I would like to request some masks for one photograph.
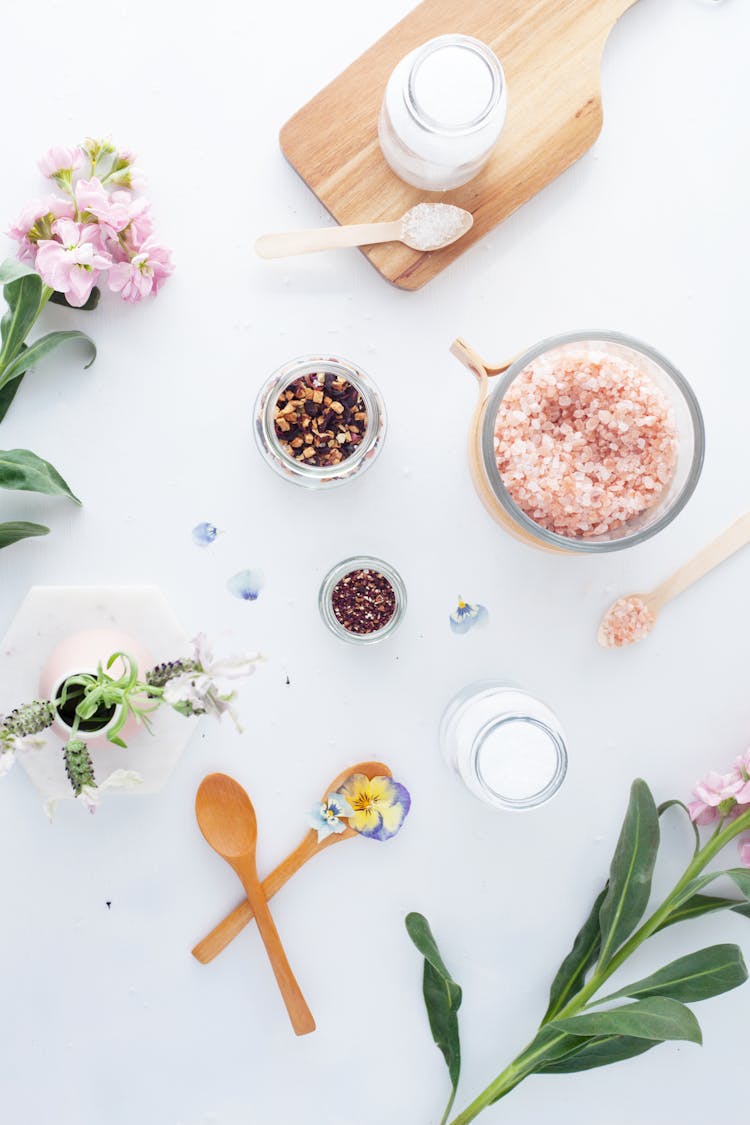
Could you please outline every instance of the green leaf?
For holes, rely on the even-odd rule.
[[[650,896],[652,879],[659,843],[659,819],[652,795],[644,780],[636,779],[633,783],[628,807],[610,869],[609,885],[601,907],[599,918],[602,940],[599,963],[603,967],[633,931],[644,914]]]
[[[605,885],[596,900],[587,919],[575,939],[572,949],[563,961],[553,981],[550,991],[549,1005],[543,1021],[545,1023],[552,1019],[564,1006],[584,985],[587,971],[597,962],[601,943],[599,917],[601,907],[609,886]]]
[[[675,1000],[664,997],[650,997],[623,1006],[600,1012],[588,1012],[554,1022],[552,1026],[569,1034],[588,1037],[596,1036],[624,1035],[655,1041],[680,1040],[701,1043],[702,1038],[698,1022],[689,1008]]]
[[[673,911],[668,917],[657,929],[655,933],[672,925],[706,914],[726,909],[745,916],[750,917],[750,904],[740,902],[734,899],[698,894],[694,894]]]
[[[462,998],[461,988],[452,978],[443,961],[427,920],[420,913],[411,912],[405,919],[406,929],[413,943],[425,959],[423,975],[423,994],[433,1039],[445,1058],[452,1086],[451,1106],[459,1080],[461,1063],[460,1043],[457,1014]]]
[[[743,868],[736,868],[727,871],[725,874],[732,879],[746,899],[750,899],[750,870]]]
[[[0,265],[0,285],[5,285],[23,276],[34,274],[35,272],[31,267],[17,259],[6,259]]]
[[[44,287],[40,276],[32,271],[21,275],[4,285],[3,294],[8,307],[0,323],[0,335],[2,342],[0,349],[0,386],[6,381],[6,364],[12,363],[15,356],[37,318],[44,303]]]
[[[0,549],[6,547],[26,538],[30,537],[41,536],[49,534],[49,528],[42,525],[25,522],[8,522],[0,524]]]
[[[94,286],[87,301],[81,306],[72,306],[63,293],[54,291],[49,298],[50,303],[57,304],[78,311],[93,311],[98,305],[101,295],[100,289],[96,286]]]
[[[66,495],[80,505],[79,501],[63,478],[51,464],[30,451],[21,449],[6,451],[0,450],[0,488],[35,492],[51,495]]]
[[[68,330],[49,333],[34,341],[2,370],[0,374],[0,388],[36,365],[39,361],[66,341],[79,340],[87,344],[91,351],[91,359],[83,366],[87,368],[92,365],[96,357],[96,347],[92,339],[86,334],[78,330]]]
[[[659,1042],[631,1036],[616,1035],[591,1039],[582,1046],[578,1051],[570,1053],[561,1059],[553,1061],[539,1069],[538,1074],[570,1074],[596,1068],[635,1057],[659,1045]]]
[[[12,382],[7,384],[0,389],[0,422],[2,421],[11,405],[20,385],[24,375],[20,375]]]
[[[647,977],[623,988],[607,997],[607,1001],[624,997],[664,996],[686,1003],[698,1001],[722,994],[744,983],[748,975],[742,953],[736,944],[717,944],[680,958]]]

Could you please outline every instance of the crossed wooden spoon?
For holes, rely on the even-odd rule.
[[[259,884],[265,900],[269,899],[310,859],[333,844],[354,838],[357,834],[354,829],[347,827],[342,833],[329,835],[319,842],[315,831],[310,829],[297,847]],[[247,897],[203,939],[192,950],[193,955],[203,964],[209,963],[236,937],[255,915],[255,909]],[[350,776],[359,773],[371,778],[382,776],[391,777],[391,771],[383,762],[367,761],[350,766],[336,777],[326,789],[322,799],[326,799],[329,793],[337,791]]]

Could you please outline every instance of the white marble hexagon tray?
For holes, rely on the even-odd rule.
[[[156,587],[31,587],[0,645],[0,715],[39,697],[41,673],[57,646],[70,636],[84,630],[114,630],[132,636],[153,659],[154,664],[190,655],[190,643],[162,592]],[[115,769],[136,770],[144,780],[136,789],[112,789],[112,793],[133,794],[156,793],[164,786],[201,720],[184,718],[165,706],[153,716],[153,734],[140,727],[127,739],[127,749],[118,748],[105,740],[93,740],[88,744],[98,782],[102,782]],[[73,794],[66,775],[61,751],[62,741],[54,727],[48,732],[44,748],[18,755],[18,761],[43,798],[71,798]],[[102,652],[99,659],[105,661],[111,653]]]

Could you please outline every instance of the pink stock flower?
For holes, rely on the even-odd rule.
[[[79,167],[83,161],[84,155],[81,149],[77,146],[73,147],[65,146],[52,146],[39,161],[38,165],[43,175],[49,178],[56,178],[61,174],[69,177],[75,169]]]
[[[72,201],[55,195],[50,195],[44,199],[31,202],[24,208],[13,226],[8,229],[7,234],[19,243],[18,256],[21,261],[35,262],[38,239],[50,235],[52,222],[58,218],[72,218],[76,212]]]
[[[750,836],[745,836],[740,838],[738,845],[740,860],[743,866],[750,868]]]
[[[172,273],[173,267],[169,250],[157,243],[150,236],[140,246],[130,261],[116,262],[109,271],[108,284],[111,290],[118,293],[125,300],[134,304],[147,296],[156,294],[163,281]]]
[[[739,795],[745,785],[742,775],[736,768],[726,774],[722,774],[712,771],[701,781],[694,786],[694,794],[697,799],[689,804],[690,815],[694,822],[703,825],[708,824],[715,820],[723,811],[719,807],[724,802],[729,801],[736,803]]]
[[[40,240],[36,262],[36,268],[45,284],[57,291],[64,293],[69,304],[79,308],[85,303],[98,279],[101,271],[109,269],[112,259],[101,251],[98,226],[94,224],[82,224],[66,219],[59,219],[52,225],[53,240]]]
[[[114,192],[110,195],[97,177],[88,180],[79,180],[75,187],[75,200],[80,212],[89,214],[96,218],[102,225],[115,234],[123,230],[130,222],[131,198],[127,192]]]
[[[743,786],[738,792],[736,798],[739,804],[750,804],[750,749],[744,755],[739,757],[735,760],[734,767],[739,774],[743,781]]]

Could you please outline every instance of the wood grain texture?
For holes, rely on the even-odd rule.
[[[419,200],[434,198],[454,203],[474,214],[474,225],[462,240],[440,251],[422,254],[398,243],[363,248],[362,252],[384,278],[402,289],[417,290],[576,161],[595,141],[601,129],[600,60],[606,40],[617,19],[637,0],[425,0],[288,121],[281,131],[280,142],[284,155],[339,224],[394,220]],[[447,193],[427,193],[401,182],[384,161],[377,138],[377,117],[390,71],[405,54],[432,37],[449,33],[470,34],[491,45],[504,66],[508,91],[508,115],[500,141],[486,168],[466,186]]]

